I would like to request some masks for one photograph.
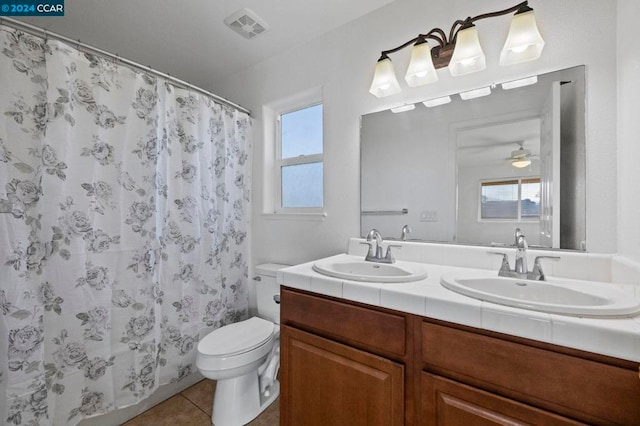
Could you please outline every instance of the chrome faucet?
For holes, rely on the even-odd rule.
[[[362,242],[360,243],[370,246],[364,261],[368,261],[380,263],[395,263],[395,259],[392,254],[391,248],[397,247],[401,249],[402,245],[395,245],[391,244],[387,246],[386,254],[383,257],[383,239],[380,233],[377,229],[371,229],[367,235],[366,242]]]
[[[367,257],[370,258],[382,258],[382,247],[383,239],[379,231],[374,228],[369,231],[366,238],[367,242],[364,244],[369,244],[369,249]],[[374,247],[374,239],[375,241],[375,250]]]
[[[557,256],[536,256],[533,269],[529,272],[527,266],[526,253],[528,246],[524,235],[521,233],[520,228],[516,228],[515,235],[515,243],[516,248],[515,267],[512,271],[510,267],[507,254],[502,252],[487,252],[490,254],[494,254],[503,256],[501,266],[498,273],[499,276],[535,280],[545,281],[546,278],[541,265],[541,259],[547,259],[556,261],[561,258]]]
[[[516,229],[516,249],[515,268],[515,272],[520,274],[528,272],[526,254],[527,248],[528,250],[528,245],[526,241],[525,236],[519,233],[519,229]]]
[[[407,224],[402,227],[401,236],[401,240],[406,242],[408,234],[411,232],[411,229],[408,224]]]

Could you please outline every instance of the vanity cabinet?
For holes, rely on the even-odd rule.
[[[640,378],[638,374],[638,364],[621,360],[542,343],[464,327],[454,327],[449,324],[425,320],[421,324],[421,348],[422,370],[431,373],[430,377],[423,376],[423,384],[436,376],[445,377],[543,410],[590,424],[640,425]],[[432,391],[440,386],[441,380],[435,380],[434,384],[423,387],[423,414],[430,415],[442,405]],[[572,424],[556,420],[549,422],[533,422],[533,424]],[[439,424],[428,422],[424,424]]]
[[[281,425],[518,425],[522,424],[549,425],[640,425],[640,381],[638,363],[445,322],[283,287],[281,314]]]
[[[406,424],[406,390],[413,382],[406,360],[412,356],[413,343],[407,341],[408,314],[394,313],[381,309],[369,308],[283,288],[281,292],[281,425],[297,426],[360,425],[400,426]]]
[[[285,326],[281,332],[282,353],[286,355],[281,363],[286,366],[280,375],[287,390],[282,392],[282,405],[288,408],[281,411],[281,425],[349,425],[400,426],[404,424],[404,365],[318,336]]]
[[[422,372],[422,401],[423,413],[420,424],[425,425],[471,425],[475,426],[506,425],[553,425],[564,426],[584,424],[491,393],[443,377]]]

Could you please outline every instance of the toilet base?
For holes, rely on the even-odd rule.
[[[279,396],[280,384],[276,379],[264,396],[259,392],[259,379],[258,372],[255,370],[250,373],[239,377],[223,380],[219,380],[216,384],[212,413],[212,424],[216,426],[241,426],[246,424],[253,420],[273,402]]]

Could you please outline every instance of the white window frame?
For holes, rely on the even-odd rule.
[[[282,116],[291,113],[323,104],[320,100],[299,106],[282,110],[278,112],[276,126],[275,179],[275,214],[282,214],[311,213],[323,213],[325,200],[324,183],[324,122],[323,127],[322,154],[303,155],[282,159]],[[323,190],[323,205],[316,207],[282,207],[282,167],[294,165],[310,164],[319,162],[322,163],[323,173],[322,192]],[[323,123],[324,121],[324,109],[323,111]]]
[[[263,181],[262,212],[262,217],[267,220],[302,221],[324,221],[327,215],[325,210],[326,204],[326,176],[324,164],[324,150],[326,146],[324,142],[326,132],[323,96],[323,86],[316,86],[283,98],[264,104],[262,108],[263,128],[263,163],[262,177]],[[325,207],[303,208],[282,208],[282,198],[281,165],[279,160],[281,156],[281,115],[287,113],[313,106],[323,103],[323,152],[322,156],[323,170],[323,203]]]
[[[531,218],[522,218],[522,185],[523,181],[534,179],[538,179],[541,183],[541,176],[525,176],[523,177],[513,177],[497,179],[484,179],[479,181],[478,190],[478,197],[477,220],[479,222],[495,222],[526,223],[534,223],[540,220],[539,216],[537,219]],[[483,184],[490,183],[510,182],[511,181],[517,181],[518,188],[517,211],[517,218],[511,218],[501,219],[497,218],[493,219],[487,218],[482,218],[482,192]]]

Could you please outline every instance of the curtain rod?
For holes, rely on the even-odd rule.
[[[6,25],[29,33],[36,36],[44,36],[45,39],[50,38],[62,41],[76,47],[80,50],[93,54],[97,54],[111,59],[117,62],[125,64],[140,70],[154,74],[168,80],[175,85],[193,90],[210,97],[222,103],[237,109],[251,115],[251,111],[220,96],[180,79],[156,70],[148,66],[143,65],[115,54],[99,49],[95,47],[56,33],[43,28],[26,23],[7,17],[0,17],[0,25]]]

